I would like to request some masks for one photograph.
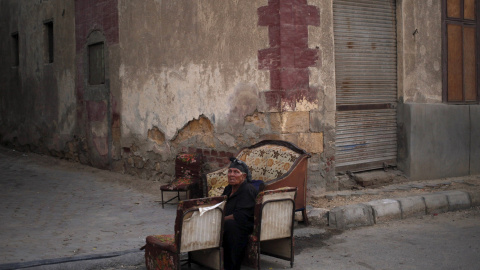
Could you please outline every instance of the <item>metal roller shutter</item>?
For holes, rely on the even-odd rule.
[[[337,105],[336,122],[336,171],[360,171],[381,168],[385,165],[396,165],[397,147],[396,105],[397,99],[397,68],[395,0],[333,0],[336,77],[336,101]]]

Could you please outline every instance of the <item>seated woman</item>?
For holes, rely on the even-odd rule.
[[[227,195],[227,200],[225,208],[225,217],[223,242],[224,254],[224,267],[226,270],[233,269],[240,269],[244,254],[248,241],[248,236],[252,233],[253,227],[255,200],[258,193],[257,189],[248,182],[252,180],[247,165],[243,162],[235,158],[231,158],[231,163],[228,170],[228,185],[224,190],[223,195]]]

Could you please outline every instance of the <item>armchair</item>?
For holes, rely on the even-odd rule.
[[[258,194],[256,201],[254,219],[254,228],[253,232],[249,237],[249,242],[247,246],[244,264],[256,269],[260,269],[260,254],[263,254],[290,261],[291,268],[293,267],[294,259],[294,240],[293,236],[294,224],[295,200],[297,188],[293,187],[279,188],[281,189],[263,191]]]
[[[175,160],[175,177],[172,182],[166,185],[162,185],[160,188],[161,192],[161,199],[162,207],[163,209],[165,204],[177,198],[180,202],[180,192],[189,193],[188,199],[198,198],[202,197],[203,192],[201,186],[201,179],[203,163],[203,155],[199,154],[188,154],[184,153],[177,156]],[[173,197],[166,201],[164,199],[164,192],[177,192],[177,195]]]
[[[215,269],[223,270],[223,251],[222,244],[223,230],[224,210],[226,196],[205,198],[181,201],[177,207],[177,214],[175,222],[175,234],[169,235],[151,235],[146,238],[146,245],[141,249],[145,249],[145,262],[148,270],[167,269],[181,269],[180,260],[180,253],[188,252],[188,265],[192,262]]]

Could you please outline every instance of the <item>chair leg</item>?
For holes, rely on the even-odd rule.
[[[164,202],[163,189],[161,192],[161,197],[162,209],[164,209]]]
[[[258,270],[262,269],[260,267],[260,253],[261,255],[260,244],[261,244],[259,240],[258,244],[258,248],[257,251],[258,249],[257,262],[257,270]]]
[[[309,222],[308,217],[306,212],[306,208],[305,207],[302,211],[302,215],[304,223],[306,226],[309,226]]]

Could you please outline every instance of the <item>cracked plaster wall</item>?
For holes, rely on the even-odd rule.
[[[258,70],[257,50],[268,45],[268,30],[257,26],[257,6],[265,5],[267,1],[225,1],[220,4],[216,1],[151,1],[139,2],[119,1],[119,18],[121,61],[119,72],[122,96],[121,131],[121,144],[124,149],[136,149],[123,155],[142,156],[146,162],[148,155],[155,155],[155,159],[165,162],[172,161],[174,155],[184,146],[193,145],[198,148],[214,148],[237,149],[242,141],[257,142],[261,129],[244,129],[245,116],[254,114],[260,105],[260,92],[269,88],[269,72]],[[158,166],[169,172],[168,166]],[[133,165],[129,163],[127,169]]]
[[[268,72],[258,72],[257,67],[257,50],[267,43],[267,31],[257,27],[256,9],[251,6],[260,5],[265,1],[246,2],[242,1],[227,1],[220,5],[215,1],[201,1],[197,2],[185,1],[144,1],[140,4],[121,0],[120,9],[121,48],[123,52],[120,73],[122,93],[122,145],[128,145],[132,139],[145,138],[148,130],[155,126],[164,133],[166,140],[172,140],[180,129],[190,121],[202,115],[208,118],[219,132],[239,132],[235,127],[224,127],[233,121],[242,124],[237,115],[253,113],[257,107],[258,91],[268,88]],[[235,103],[235,94],[239,94],[248,101],[240,105]]]
[[[151,177],[162,180],[171,177],[172,170],[168,167],[177,152],[193,147],[200,151],[211,149],[225,153],[222,158],[235,153],[242,147],[250,145],[264,139],[283,139],[291,141],[310,152],[314,153],[309,173],[313,192],[326,188],[322,178],[331,177],[329,173],[321,175],[323,168],[331,158],[321,156],[323,149],[323,131],[332,129],[334,122],[334,97],[329,96],[335,88],[333,74],[334,61],[331,55],[324,55],[319,64],[310,68],[313,89],[321,95],[321,106],[305,99],[298,99],[292,108],[284,104],[283,111],[269,110],[263,93],[270,90],[270,72],[259,69],[258,51],[269,47],[268,27],[258,26],[258,8],[268,5],[268,1],[224,1],[220,6],[216,0],[195,2],[187,1],[145,1],[135,4],[128,1],[119,1],[121,63],[119,73],[122,93],[121,142],[124,157],[132,157],[127,161],[126,170],[138,171],[144,163],[157,159],[156,172]],[[311,38],[308,48],[333,47],[333,32],[331,21],[326,28],[309,27]],[[327,12],[331,12],[331,1],[309,1],[308,5],[328,6]],[[318,71],[323,60],[329,65]],[[221,160],[213,165],[223,165]],[[327,35],[321,32],[327,28]],[[135,162],[134,158],[143,160]]]

